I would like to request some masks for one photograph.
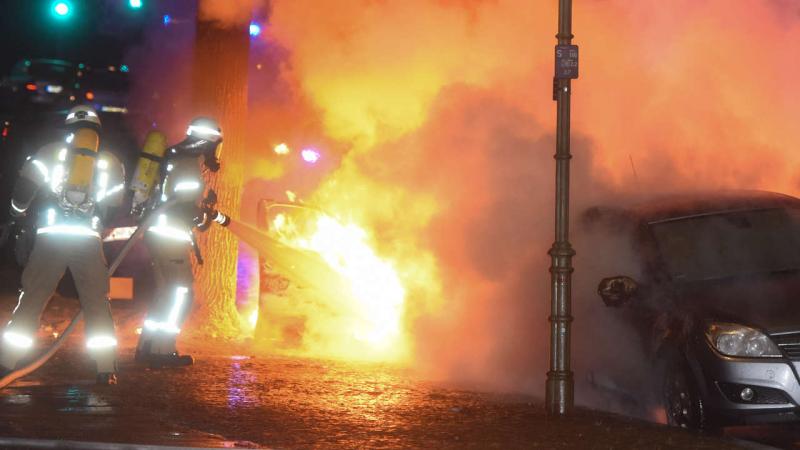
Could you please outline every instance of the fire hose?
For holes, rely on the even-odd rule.
[[[4,377],[0,379],[0,390],[16,380],[25,376],[35,371],[48,361],[58,350],[63,344],[73,331],[82,318],[83,312],[81,309],[75,315],[64,331],[63,331],[49,349],[43,353],[34,360],[24,366],[9,373]],[[132,235],[128,239],[119,253],[108,268],[109,277],[114,274],[124,258],[130,251],[138,239],[151,224],[152,220],[175,203],[175,201],[168,201],[150,213]]]

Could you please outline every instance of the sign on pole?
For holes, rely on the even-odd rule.
[[[555,79],[577,79],[579,74],[579,53],[577,45],[557,45],[555,48]]]

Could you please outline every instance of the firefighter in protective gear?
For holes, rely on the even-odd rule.
[[[69,111],[65,122],[68,133],[65,140],[44,146],[24,164],[12,195],[11,214],[15,217],[26,216],[36,223],[35,242],[21,278],[22,291],[11,319],[3,332],[0,348],[0,370],[11,371],[33,346],[41,314],[67,269],[72,272],[86,323],[86,346],[97,367],[97,381],[101,384],[116,384],[115,356],[117,343],[108,301],[109,278],[100,236],[104,223],[121,204],[124,193],[124,171],[118,159],[108,152],[98,151],[101,126],[97,113],[89,106],[78,106]]]
[[[216,199],[212,190],[204,197],[203,171],[215,172],[220,168],[217,151],[222,139],[222,131],[214,120],[199,118],[192,121],[188,128],[185,140],[167,150],[161,163],[161,177],[149,198],[139,203],[148,205],[148,210],[152,211],[168,202],[170,206],[153,221],[144,238],[152,259],[157,283],[156,297],[146,317],[136,352],[136,360],[148,364],[152,367],[171,367],[192,365],[192,356],[178,354],[176,347],[176,339],[191,308],[193,297],[192,287],[193,281],[190,251],[194,250],[199,263],[203,263],[193,235],[194,227],[204,232],[214,221],[224,226],[228,224],[228,219],[214,209]],[[141,157],[150,161],[154,160],[145,149]]]

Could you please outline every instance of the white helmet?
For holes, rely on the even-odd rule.
[[[98,115],[95,109],[89,105],[79,105],[70,109],[65,120],[65,125],[72,126],[79,124],[83,125],[92,124],[99,128],[102,126]]]
[[[187,135],[185,139],[170,149],[170,154],[177,155],[203,155],[206,167],[213,172],[219,171],[220,165],[218,151],[223,138],[222,131],[217,122],[213,119],[205,117],[199,117],[192,120],[187,130]]]
[[[194,138],[196,140],[201,140],[216,143],[222,140],[222,131],[217,122],[213,119],[205,117],[199,117],[192,120],[187,130],[187,136]]]

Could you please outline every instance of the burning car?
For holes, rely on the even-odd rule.
[[[745,423],[793,421],[800,417],[800,250],[800,199],[780,194],[756,191],[737,191],[697,195],[674,195],[628,209],[591,207],[583,216],[584,225],[596,229],[601,226],[629,236],[637,270],[600,280],[598,292],[606,306],[612,307],[638,330],[657,371],[658,386],[669,425],[691,428],[706,428]]]
[[[233,220],[229,228],[258,252],[260,293],[257,311],[254,316],[256,339],[269,343],[271,348],[320,357],[381,361],[397,360],[405,356],[406,344],[401,324],[405,291],[399,276],[390,262],[382,259],[370,245],[367,233],[355,224],[301,203],[284,203],[265,200],[260,202],[257,228]]]

